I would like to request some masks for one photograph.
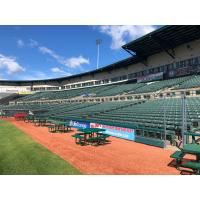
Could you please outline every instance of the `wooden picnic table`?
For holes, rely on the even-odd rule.
[[[196,155],[196,159],[199,163],[200,159],[200,145],[196,144],[187,144],[183,146],[182,152],[186,154],[191,154]]]

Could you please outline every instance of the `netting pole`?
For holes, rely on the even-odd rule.
[[[164,141],[164,142],[165,147],[164,145],[165,149],[167,145],[166,142],[166,107],[165,102],[166,104],[165,99],[165,95],[164,98],[164,139],[163,137]]]
[[[187,124],[186,119],[186,101],[185,92],[182,96],[181,101],[182,99],[181,103],[182,117],[182,129],[181,133],[182,137],[182,145],[183,147],[186,143],[186,140],[184,132],[185,134],[186,130],[186,122]]]

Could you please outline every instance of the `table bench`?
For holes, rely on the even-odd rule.
[[[176,166],[178,170],[180,168],[178,167],[183,167],[191,169],[197,174],[200,174],[200,145],[194,144],[185,144],[181,150],[182,151],[177,151],[173,153],[170,157],[176,159]],[[191,154],[196,156],[196,160],[195,161],[191,160],[192,161],[182,162],[183,157],[187,154]]]
[[[102,136],[92,137],[90,138],[85,141],[91,145],[97,145],[104,144],[108,141],[106,139],[110,136],[108,135],[100,135]]]
[[[178,169],[180,167],[181,161],[185,154],[184,152],[180,151],[175,151],[174,153],[170,155],[170,158],[174,158],[176,161],[176,168]]]
[[[181,167],[192,169],[196,174],[200,175],[200,162],[195,162],[190,161],[186,162],[180,165],[183,166]]]
[[[78,134],[75,134],[71,136],[75,138],[76,145],[77,144],[84,145],[85,143],[85,138],[82,136]]]

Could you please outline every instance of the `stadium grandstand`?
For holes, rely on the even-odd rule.
[[[0,80],[0,110],[7,116],[12,116],[17,113],[22,112],[28,113],[31,111],[36,116],[40,118],[48,118],[63,121],[68,121],[71,125],[80,123],[80,127],[85,123],[106,128],[112,127],[121,128],[125,130],[133,130],[133,132],[120,132],[111,134],[111,135],[141,143],[162,147],[169,145],[178,145],[183,139],[183,132],[195,129],[199,127],[200,117],[200,26],[184,25],[170,25],[161,28],[131,42],[121,47],[131,55],[128,58],[98,69],[80,74],[55,79],[37,80],[18,81]],[[182,111],[186,109],[185,115]],[[134,133],[134,137],[130,136]]]

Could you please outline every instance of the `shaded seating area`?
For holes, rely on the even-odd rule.
[[[78,129],[78,131],[80,131],[75,134],[71,136],[75,138],[75,143],[83,146],[84,145],[89,145],[96,146],[108,143],[109,141],[107,140],[110,136],[104,133],[105,129],[93,128],[87,128],[85,129]]]

